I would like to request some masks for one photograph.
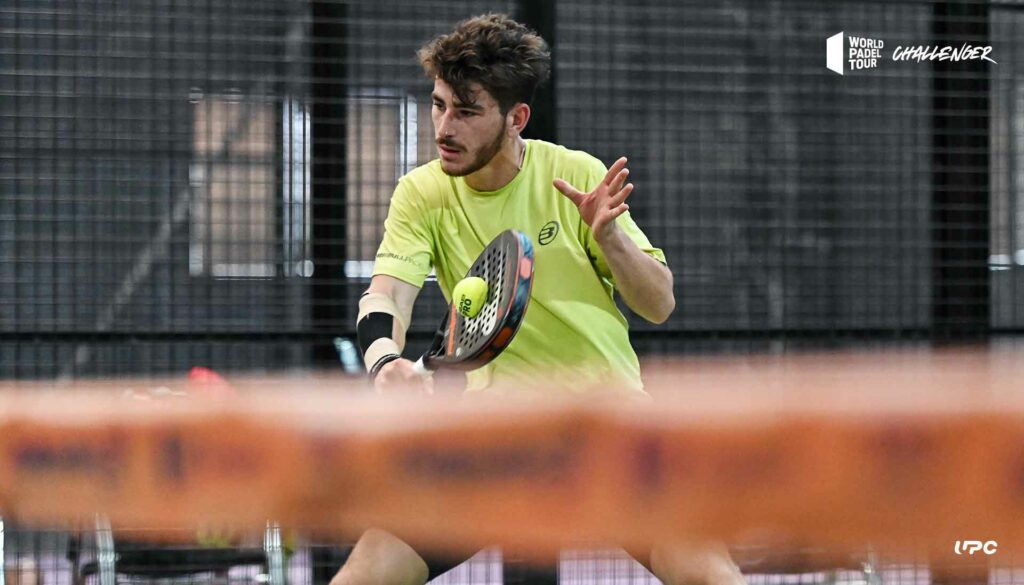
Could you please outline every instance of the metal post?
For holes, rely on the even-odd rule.
[[[988,265],[991,197],[989,170],[990,155],[989,102],[990,75],[986,62],[960,62],[935,60],[933,64],[933,98],[932,261],[932,323],[935,341],[941,343],[985,340],[990,332],[990,278]],[[987,2],[947,1],[933,5],[933,45],[989,45],[989,6]]]

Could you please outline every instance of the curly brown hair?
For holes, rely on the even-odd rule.
[[[418,51],[418,56],[427,76],[433,79],[441,79],[451,86],[457,98],[465,104],[475,101],[469,86],[476,82],[495,98],[503,114],[518,102],[530,104],[537,88],[546,81],[550,73],[551,59],[547,43],[533,31],[504,14],[486,14],[467,19],[457,24],[454,32],[436,37]]]

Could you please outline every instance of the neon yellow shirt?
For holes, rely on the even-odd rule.
[[[552,186],[552,179],[561,177],[583,192],[589,192],[603,179],[607,168],[594,156],[542,141],[528,140],[522,169],[509,184],[493,192],[478,192],[468,187],[463,179],[447,176],[436,159],[401,177],[391,200],[383,240],[377,254],[373,275],[389,275],[420,288],[433,267],[444,297],[450,302],[453,286],[462,279],[483,248],[502,231],[515,228],[530,237],[534,244],[535,274],[530,305],[517,336],[495,361],[468,374],[467,391],[487,390],[504,393],[558,387],[574,393],[600,389],[612,391],[642,391],[638,358],[629,342],[627,322],[613,300],[614,281],[605,259],[574,204]],[[617,219],[618,224],[644,252],[664,263],[663,250],[655,249],[627,212]]]

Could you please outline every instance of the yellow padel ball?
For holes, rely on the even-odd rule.
[[[454,288],[453,293],[453,302],[456,306],[456,310],[464,317],[470,319],[474,318],[479,312],[487,300],[488,287],[485,281],[479,277],[467,277],[458,282]]]

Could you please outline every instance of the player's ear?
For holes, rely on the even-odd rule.
[[[531,113],[530,106],[525,103],[519,102],[510,109],[507,115],[507,127],[512,137],[520,135],[528,122]]]

